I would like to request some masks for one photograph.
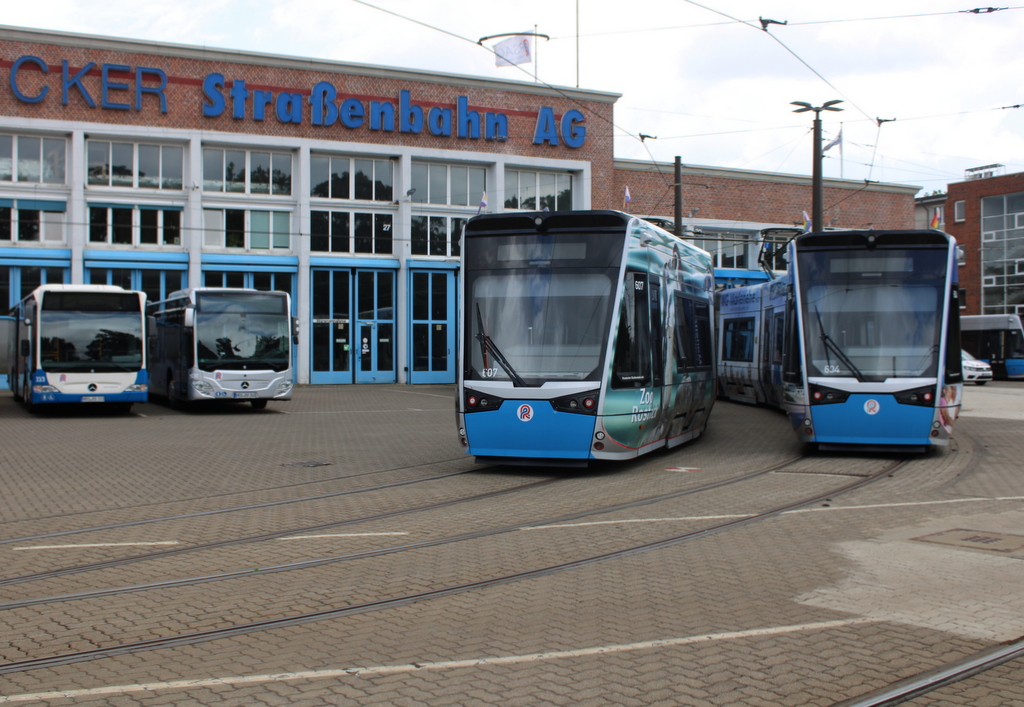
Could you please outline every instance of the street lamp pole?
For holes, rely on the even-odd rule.
[[[813,111],[815,115],[813,123],[813,153],[812,176],[812,213],[811,226],[812,230],[824,230],[822,162],[823,159],[820,112],[824,110],[831,111],[842,111],[842,108],[834,107],[843,100],[832,100],[826,102],[821,106],[814,106],[809,103],[795,101],[790,103],[801,107],[792,112],[798,113]]]

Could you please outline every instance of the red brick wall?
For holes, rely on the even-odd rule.
[[[593,189],[606,193],[612,189],[613,143],[611,125],[615,95],[587,99],[586,92],[573,92],[568,97],[532,84],[518,84],[506,91],[492,81],[467,79],[464,83],[447,76],[432,82],[429,77],[385,69],[349,67],[322,62],[252,57],[243,54],[185,49],[172,56],[174,48],[162,47],[150,54],[138,43],[65,38],[46,43],[12,40],[7,32],[0,35],[0,115],[33,119],[92,122],[112,128],[122,125],[301,138],[331,139],[379,145],[412,146],[428,149],[458,149],[509,155],[589,161],[595,165]],[[503,142],[432,135],[425,126],[420,134],[398,132],[387,132],[370,130],[368,124],[352,130],[337,122],[330,126],[313,126],[308,98],[314,85],[322,80],[333,84],[339,93],[336,104],[349,97],[390,102],[397,108],[401,89],[410,90],[412,104],[422,106],[425,115],[432,105],[455,109],[457,97],[466,95],[470,109],[480,113],[482,133],[485,112],[502,113],[508,116],[509,139]],[[233,119],[229,89],[234,79],[244,80],[250,92],[255,89],[302,94],[303,120],[302,124],[281,123],[270,106],[263,122],[252,119],[252,97],[247,101],[245,119]],[[587,133],[583,146],[575,149],[563,145],[533,144],[539,107],[551,107],[559,120],[567,110],[576,109],[584,113]],[[166,95],[169,113],[161,113],[158,97],[143,93],[141,112],[135,110],[135,66],[157,68],[167,73]],[[203,117],[203,79],[212,72],[224,74],[226,108],[219,117]],[[102,64],[128,65],[131,72],[111,74],[110,80],[129,85],[129,90],[112,92],[109,100],[133,105],[131,111],[101,108]],[[68,105],[62,105],[62,60],[68,60],[71,76],[91,61],[97,64],[81,81],[97,105],[91,108],[76,88],[69,91]],[[34,62],[21,66],[16,79],[23,94],[36,97],[44,86],[50,90],[43,101],[29,104],[17,99],[8,81],[13,62],[25,55],[39,57],[50,70],[44,74]]]
[[[702,218],[786,224],[802,223],[804,211],[812,213],[812,187],[810,178],[776,177],[767,174],[765,180],[723,176],[719,173],[700,173],[699,168],[687,168],[682,175],[682,201],[684,218],[697,207],[696,218]],[[855,183],[840,187],[826,179],[823,191],[824,217],[827,223],[838,217],[832,225],[841,228],[914,229],[914,188],[893,189],[882,186],[865,189]],[[674,213],[673,165],[662,165],[662,174],[652,170],[616,169],[614,193],[594,195],[595,207],[623,209],[624,188],[629,187],[631,199],[629,213],[672,217]]]

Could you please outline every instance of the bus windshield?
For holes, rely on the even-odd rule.
[[[43,298],[39,318],[40,348],[40,366],[44,371],[65,372],[135,372],[141,370],[143,363],[143,326],[139,296],[134,294],[104,293],[63,293],[47,292]]]
[[[943,249],[879,249],[873,250],[820,250],[799,252],[797,257],[803,322],[810,375],[824,377],[854,377],[861,381],[883,381],[890,378],[935,377],[937,373],[946,276],[947,252]]]
[[[269,369],[278,372],[288,369],[290,365],[290,320],[285,297],[279,294],[265,293],[204,292],[197,294],[195,328],[197,367],[204,371]]]

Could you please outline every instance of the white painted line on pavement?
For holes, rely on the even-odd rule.
[[[569,650],[400,665],[387,665],[274,673],[256,675],[132,684],[4,696],[0,696],[0,704],[110,695],[121,695],[148,691],[152,692],[303,680],[323,680],[350,677],[365,678],[404,673],[413,673],[430,670],[448,670],[486,666],[498,666],[564,659],[571,659],[599,655],[691,645],[714,641],[735,640],[808,631],[836,629],[854,625],[880,622],[880,619],[858,618],[755,629],[654,640],[625,644],[617,644]]]
[[[357,533],[335,534],[309,535],[293,536],[278,538],[276,540],[293,540],[310,539],[333,538],[360,537],[383,536],[402,536],[410,534],[406,532],[372,532],[370,533]]]
[[[115,543],[103,543],[83,544],[61,545],[32,546],[16,547],[11,549],[19,551],[38,550],[69,549],[107,547],[140,546],[150,546],[173,545],[179,544],[179,541],[160,541],[158,542],[137,542]]]

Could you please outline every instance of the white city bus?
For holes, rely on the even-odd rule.
[[[10,335],[8,345],[8,364],[9,384],[15,398],[31,407],[44,404],[75,403],[106,403],[128,412],[134,402],[146,402],[148,386],[144,340],[146,296],[143,292],[125,290],[118,286],[49,284],[38,287],[11,310]]]
[[[177,291],[164,300],[150,304],[149,356],[151,393],[165,397],[172,407],[198,400],[250,402],[253,408],[263,409],[269,400],[291,400],[293,384],[292,342],[297,337],[297,321],[291,317],[290,297],[287,293],[240,288],[201,287]]]

